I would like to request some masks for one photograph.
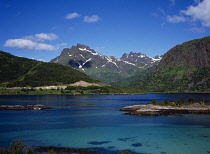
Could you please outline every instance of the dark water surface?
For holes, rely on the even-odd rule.
[[[103,153],[117,153],[121,150],[128,150],[133,153],[146,154],[204,154],[210,153],[210,115],[183,115],[161,116],[136,116],[124,115],[119,109],[125,106],[139,104],[144,104],[150,102],[154,98],[158,101],[162,101],[166,98],[169,100],[177,100],[183,96],[187,102],[189,97],[193,97],[200,101],[205,100],[210,100],[210,94],[145,94],[141,95],[81,95],[77,96],[65,95],[10,96],[0,96],[0,105],[17,105],[40,104],[56,108],[55,110],[25,111],[0,111],[0,146],[7,147],[12,140],[21,137],[27,144],[35,146],[52,146],[78,148],[85,148],[96,149]]]

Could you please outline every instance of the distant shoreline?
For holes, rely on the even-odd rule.
[[[44,95],[42,96],[47,95],[66,95],[75,96],[79,96],[94,95],[142,95],[147,93],[143,93],[129,94],[122,94],[124,93],[115,94],[109,93],[111,94],[0,94],[0,96],[31,96],[29,95],[33,96]]]
[[[99,93],[85,94],[67,94],[69,93],[63,94],[59,94],[53,93],[55,94],[50,93],[42,94],[17,94],[13,93],[9,94],[1,94],[0,92],[0,96],[13,96],[11,95],[17,96],[21,96],[36,95],[73,95],[71,96],[80,95],[135,95],[150,94],[210,94],[210,92],[146,92],[144,93],[103,93],[97,94]]]

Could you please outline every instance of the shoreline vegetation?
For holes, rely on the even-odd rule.
[[[141,94],[154,93],[154,92],[142,92],[140,91],[138,92],[133,89],[132,88],[130,92],[128,91],[126,92],[112,91],[105,93],[102,92],[98,89],[96,89],[96,92],[90,92],[92,91],[88,89],[86,90],[79,90],[73,89],[75,90],[70,91],[66,89],[36,89],[36,90],[32,88],[30,89],[24,89],[26,88],[18,89],[12,89],[0,88],[0,96],[3,95],[136,95]],[[157,93],[163,94],[197,94],[202,93],[207,94],[209,93],[210,95],[210,92],[159,92]],[[124,87],[123,88],[124,90]],[[156,93],[158,92],[155,92]]]
[[[135,105],[123,107],[120,111],[125,111],[129,113],[124,113],[130,115],[149,116],[160,116],[165,115],[184,114],[210,114],[210,104],[206,103],[203,101],[199,102],[195,102],[195,100],[194,98],[190,98],[188,99],[188,103],[184,102],[184,98],[180,98],[180,100],[174,101],[165,99],[164,102],[158,102],[154,99],[152,99],[152,101],[153,102],[142,105]]]
[[[22,137],[11,142],[8,148],[2,147],[0,147],[0,154],[40,154],[38,153],[47,154],[74,154],[100,154],[100,152],[96,150],[81,148],[72,148],[62,147],[46,146],[48,147],[41,146],[37,146],[31,147],[24,143]],[[126,150],[123,150],[118,152],[120,154],[132,154],[132,153]]]
[[[0,95],[127,95],[134,94],[132,95],[138,94],[153,93],[155,92],[144,92],[140,90],[127,87],[123,87],[105,86],[86,86],[88,87],[80,86],[45,86],[41,87],[14,87],[10,88],[4,87],[0,87]],[[207,92],[158,92],[161,93],[193,93],[209,93]]]
[[[99,94],[103,95],[112,94],[142,94],[142,92],[136,89],[131,88],[108,86],[86,86],[88,87],[80,86],[47,86],[43,87],[16,87],[10,88],[0,87],[0,95],[46,95],[50,94],[57,95],[84,95]]]

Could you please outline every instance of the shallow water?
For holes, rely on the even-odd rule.
[[[27,104],[41,104],[57,108],[54,110],[28,111],[0,111],[0,142],[1,146],[8,146],[11,141],[20,137],[28,144],[32,146],[52,146],[78,148],[85,148],[96,149],[103,153],[117,153],[121,150],[130,150],[132,153],[147,154],[201,154],[210,153],[210,115],[183,115],[161,116],[138,116],[124,115],[119,109],[125,106],[137,104],[144,104],[150,102],[154,98],[158,101],[163,101],[166,97],[169,100],[177,100],[183,96],[187,102],[189,97],[193,97],[199,100],[210,100],[210,94],[146,94],[142,95],[88,95],[80,96],[60,95],[26,96],[0,96],[0,104],[4,105]]]

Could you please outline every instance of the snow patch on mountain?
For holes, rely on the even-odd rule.
[[[122,61],[125,63],[136,66],[136,64],[131,63],[127,61]]]
[[[85,59],[85,57],[81,54],[79,54],[79,55]]]
[[[83,63],[83,66],[89,61],[93,58],[88,58],[90,59],[86,60],[87,61]]]
[[[107,62],[113,63],[115,66],[119,68],[118,65],[114,62],[113,62],[111,57],[107,56],[105,58],[109,61]]]
[[[89,52],[93,55],[99,55],[96,51],[95,53],[90,50],[89,50],[86,48],[79,48],[80,51],[84,51]]]

